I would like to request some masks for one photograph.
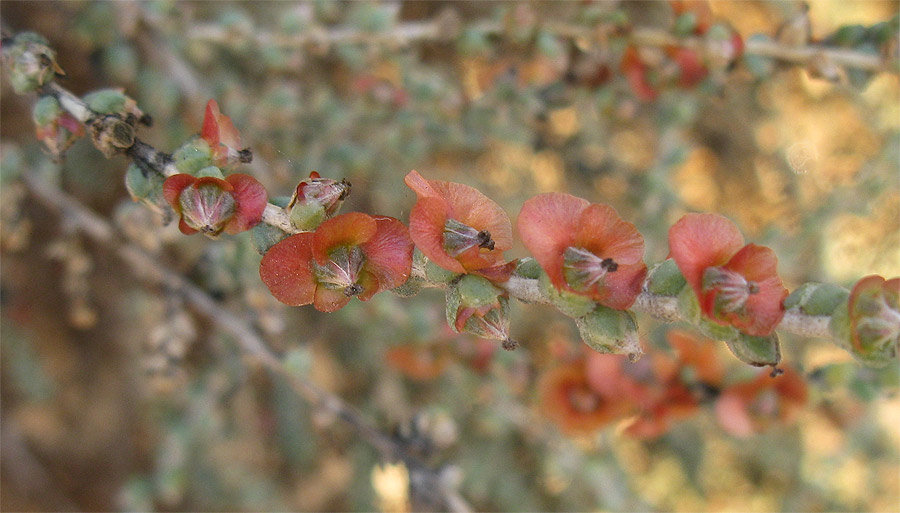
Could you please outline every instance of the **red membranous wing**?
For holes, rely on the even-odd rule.
[[[417,171],[412,171],[405,177],[405,183],[417,193],[418,200],[410,215],[410,232],[413,240],[423,253],[439,265],[455,272],[464,272],[491,266],[502,260],[502,252],[512,247],[512,229],[508,217],[500,206],[472,187],[452,182],[425,179]],[[467,251],[455,259],[448,254],[443,246],[443,233],[445,224],[448,219],[453,219],[479,231],[484,230],[489,231],[494,244],[494,250]]]
[[[413,246],[408,230],[399,220],[384,216],[373,216],[377,225],[377,229],[374,235],[361,246],[367,260],[365,269],[377,278],[379,291],[391,289],[403,284],[408,278],[411,271]]]
[[[744,239],[736,225],[725,217],[717,214],[707,213],[701,214],[691,213],[684,216],[669,229],[669,237],[670,255],[674,260],[688,283],[692,286],[699,297],[702,293],[702,279],[704,270],[709,267],[725,265],[744,244]]]
[[[221,114],[217,103],[214,99],[210,99],[207,104],[201,134],[201,138],[205,140],[215,152],[220,144],[236,149],[240,148],[241,142],[239,133],[228,116]]]
[[[264,187],[254,178],[245,174],[233,174],[226,177],[225,181],[233,187],[232,195],[235,199],[237,211],[234,216],[225,227],[226,233],[233,234],[248,230],[260,222],[267,203],[267,193]]]
[[[317,284],[311,268],[313,233],[308,232],[293,235],[277,243],[266,252],[261,261],[259,270],[261,278],[275,298],[283,303],[293,306],[300,306],[314,303]]]
[[[167,202],[177,214],[181,215],[182,209],[179,198],[184,189],[196,183],[199,179],[189,174],[178,174],[167,178],[163,185],[163,195]]]
[[[377,223],[373,217],[363,213],[352,212],[337,216],[325,221],[316,229],[313,241],[313,256],[321,266],[329,261],[329,253],[340,246],[359,246],[371,239],[377,231]]]
[[[725,267],[742,275],[746,280],[754,282],[758,288],[758,292],[749,295],[742,316],[734,312],[726,314],[732,324],[745,333],[756,336],[770,335],[784,315],[783,301],[789,294],[777,272],[777,257],[772,249],[754,244],[748,244],[732,257]]]
[[[419,198],[412,210],[409,217],[409,229],[411,238],[422,253],[436,264],[446,269],[463,274],[466,270],[461,263],[452,257],[443,248],[443,230],[449,214],[449,205],[441,198],[428,196]]]
[[[523,243],[557,288],[565,287],[563,271],[563,254],[566,248],[573,244],[579,216],[590,204],[587,200],[563,193],[544,193],[531,198],[522,205],[517,221],[517,228]]]
[[[320,285],[315,290],[313,305],[316,309],[322,312],[331,313],[341,309],[348,304],[351,298],[338,289],[330,289]]]

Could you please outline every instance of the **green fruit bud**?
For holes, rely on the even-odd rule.
[[[674,260],[669,259],[655,265],[650,271],[648,277],[647,291],[652,294],[661,296],[676,297],[685,287],[686,281],[677,266]]]
[[[583,340],[587,345],[596,351],[603,353],[626,354],[631,361],[636,361],[643,354],[639,341],[635,316],[629,311],[615,310],[598,304],[595,309],[586,315],[576,319],[576,324]]]
[[[740,360],[748,364],[755,366],[776,366],[781,360],[781,355],[778,337],[775,333],[767,336],[750,336],[739,332],[738,336],[730,340],[726,340],[726,344],[731,352]]]
[[[514,348],[515,344],[509,340],[509,303],[504,291],[496,287],[485,278],[475,275],[465,275],[448,290],[446,298],[446,315],[448,323],[454,331],[469,333],[479,337],[506,341],[504,347]]]

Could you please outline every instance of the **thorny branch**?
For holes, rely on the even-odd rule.
[[[269,370],[287,379],[298,394],[313,405],[334,415],[349,425],[387,460],[402,460],[428,490],[436,491],[449,511],[460,512],[473,511],[466,500],[444,482],[438,473],[408,451],[403,444],[376,428],[355,409],[340,398],[290,371],[273,351],[268,348],[262,338],[246,319],[232,312],[228,312],[213,298],[179,274],[171,270],[136,246],[123,240],[114,227],[106,220],[90,211],[76,199],[59,189],[29,175],[25,175],[25,182],[34,197],[46,207],[59,212],[76,228],[92,240],[113,250],[144,283],[162,286],[179,294],[199,313],[213,321],[216,326],[235,337],[242,351],[256,359]]]

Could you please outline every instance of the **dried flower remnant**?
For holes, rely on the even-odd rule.
[[[519,215],[517,226],[523,242],[544,270],[556,288],[587,297],[607,307],[622,310],[629,308],[639,293],[647,271],[643,259],[643,238],[633,225],[620,219],[612,207],[601,204],[592,204],[585,200],[564,193],[546,193],[534,197],[525,202]]]
[[[166,200],[176,213],[180,216],[179,227],[182,233],[189,235],[199,232],[209,236],[218,236],[222,231],[233,234],[248,230],[260,222],[267,202],[267,195],[263,186],[252,176],[241,174],[234,174],[222,179],[210,176],[200,177],[184,174],[170,176],[163,184],[163,193]]]
[[[316,231],[295,234],[272,246],[263,257],[260,266],[260,278],[279,301],[294,306],[313,304],[318,311],[333,312],[345,306],[354,295],[365,302],[379,292],[392,289],[405,282],[411,271],[413,245],[405,226],[394,218],[356,213],[348,213],[326,220]]]
[[[737,227],[725,217],[715,214],[687,214],[669,229],[670,254],[696,295],[703,315],[719,325],[732,326],[744,333],[755,336],[765,336],[772,333],[784,314],[783,302],[788,293],[776,271],[777,257],[771,249],[753,244],[744,244],[744,239]]]
[[[35,103],[33,110],[33,118],[36,128],[36,138],[43,143],[54,157],[58,157],[80,137],[85,134],[84,127],[70,114],[62,109],[57,99],[51,96],[44,96]]]
[[[458,273],[477,272],[497,281],[506,281],[513,268],[504,262],[502,253],[512,247],[512,229],[507,215],[497,204],[472,187],[452,182],[425,179],[417,171],[412,171],[405,177],[405,183],[416,192],[418,199],[410,214],[410,234],[417,247],[432,261],[445,269]]]

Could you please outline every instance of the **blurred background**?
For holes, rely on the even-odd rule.
[[[866,369],[827,340],[781,337],[791,386],[774,387],[716,343],[640,316],[642,339],[650,354],[638,364],[584,354],[574,322],[547,306],[514,304],[512,334],[523,346],[515,352],[500,351],[497,343],[454,333],[445,325],[442,292],[428,289],[411,299],[387,293],[328,315],[278,304],[260,282],[251,233],[221,238],[184,237],[160,215],[130,200],[123,182],[125,158],[104,159],[86,139],[76,142],[61,161],[51,157],[36,140],[31,114],[34,97],[14,95],[5,76],[2,85],[0,247],[2,251],[2,467],[2,510],[443,510],[448,506],[424,497],[404,464],[384,462],[357,429],[303,401],[286,381],[243,356],[235,340],[166,287],[148,286],[106,246],[92,243],[55,211],[33,200],[19,177],[33,175],[64,190],[118,227],[125,240],[198,285],[230,312],[243,312],[295,374],[340,397],[425,462],[478,511],[769,511],[896,510],[900,499],[900,406],[896,368]],[[406,218],[416,198],[401,182],[407,171],[475,186],[515,216],[526,198],[555,190],[610,204],[644,234],[649,265],[666,258],[668,226],[688,211],[720,212],[737,222],[749,240],[774,248],[788,289],[812,280],[847,285],[869,274],[900,276],[899,86],[897,73],[872,73],[815,62],[807,66],[753,56],[725,62],[694,80],[670,51],[629,45],[627,26],[712,37],[695,20],[789,47],[823,40],[861,53],[885,51],[861,35],[881,21],[897,26],[895,1],[817,1],[810,4],[774,1],[717,2],[685,8],[678,2],[322,2],[2,2],[4,28],[37,31],[57,50],[65,87],[80,95],[101,87],[122,87],[155,122],[140,138],[168,152],[199,131],[207,99],[216,98],[255,155],[246,168],[276,196],[287,196],[310,171],[354,184],[344,209]],[[604,415],[592,389],[613,376],[641,384],[655,408]],[[622,64],[631,48],[641,66]],[[734,424],[736,409],[753,422]],[[527,256],[520,244],[508,257]],[[677,25],[690,12],[695,24]]]

